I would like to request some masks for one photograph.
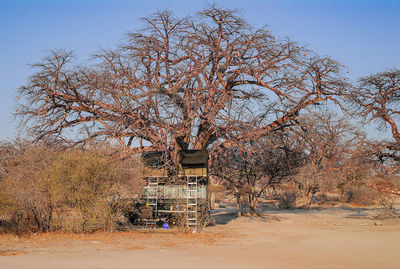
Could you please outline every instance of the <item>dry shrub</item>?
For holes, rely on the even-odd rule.
[[[24,251],[14,250],[0,250],[0,256],[11,256],[22,255],[26,253]]]
[[[49,195],[49,199],[51,203],[55,208],[55,213],[51,221],[51,228],[55,229],[70,230],[76,232],[86,232],[101,228],[105,229],[109,228],[105,221],[112,213],[106,199],[112,194],[113,165],[108,160],[97,153],[72,150],[58,154],[57,158],[52,166],[45,170],[44,175],[44,186]]]
[[[296,204],[297,196],[295,192],[283,192],[283,193],[277,196],[276,198],[278,201],[278,207],[281,209],[291,209],[296,207]]]
[[[50,149],[43,146],[31,147],[21,151],[21,154],[8,161],[8,171],[7,175],[0,183],[0,190],[3,194],[1,199],[2,205],[3,230],[20,233],[25,232],[30,232],[45,231],[49,230],[49,221],[51,217],[52,208],[49,202],[47,193],[43,190],[41,182],[41,174],[43,170],[51,164],[54,152]]]
[[[114,230],[122,223],[126,223],[125,213],[130,204],[124,199],[132,195],[136,191],[125,187],[132,184],[133,178],[137,176],[129,167],[135,167],[134,160],[122,161],[115,161],[103,150],[75,150],[57,151],[40,146],[28,148],[22,155],[11,161],[11,169],[7,176],[0,184],[0,214],[3,230],[18,233],[57,230],[80,232],[90,232],[96,230]]]
[[[9,214],[14,211],[18,208],[18,206],[17,202],[13,199],[11,195],[1,190],[0,191],[0,216],[5,216],[5,217]]]
[[[185,230],[187,225],[187,214],[185,213],[175,213],[177,214],[173,214],[169,220],[169,222],[171,222],[173,226],[181,230]]]
[[[380,207],[379,209],[379,213],[377,217],[379,219],[392,219],[397,218],[395,207],[395,199],[392,197],[386,197],[384,196],[379,199],[378,203]]]
[[[375,190],[363,185],[359,184],[340,184],[338,185],[339,193],[339,200],[342,202],[352,203],[365,206],[374,205],[378,199],[379,197],[379,193]]]
[[[125,180],[129,180],[125,173],[121,175],[120,166],[109,158],[101,151],[91,151],[71,150],[60,153],[52,166],[47,169],[44,174],[46,189],[49,195],[49,199],[54,208],[55,213],[51,221],[51,228],[77,232],[90,232],[94,230],[112,230],[117,228],[118,222],[123,221],[123,214],[126,209],[121,199],[121,190]]]
[[[9,171],[9,169],[10,161],[14,158],[17,153],[17,149],[16,146],[11,143],[0,141],[0,181],[5,178],[6,178]]]
[[[123,158],[125,159],[114,160],[112,161],[114,169],[113,187],[117,192],[120,198],[126,199],[137,198],[141,193],[146,183],[142,176],[141,166],[142,166],[140,158],[138,155],[133,155]]]
[[[297,192],[297,188],[295,184],[291,182],[284,182],[276,186],[275,190],[270,198],[274,199],[277,203],[278,208],[283,209],[291,209],[296,207]]]
[[[214,216],[208,216],[202,219],[200,228],[203,229],[206,227],[213,226],[217,225],[216,224],[216,220]]]
[[[375,178],[372,178],[372,181],[375,186],[379,189],[384,190],[399,190],[400,188],[400,177],[391,175],[386,175]]]
[[[320,203],[321,204],[326,203],[330,201],[330,198],[327,193],[325,193],[319,192],[321,193],[317,193],[314,197],[314,199]]]

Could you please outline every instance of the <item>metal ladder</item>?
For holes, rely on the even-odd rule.
[[[197,176],[187,176],[187,219],[186,223],[187,227],[192,227],[197,230],[197,217],[198,195],[198,180]]]
[[[146,219],[146,226],[148,225],[152,225],[156,228],[156,224],[158,205],[158,184],[159,182],[158,177],[153,178],[153,177],[147,179],[147,187],[146,185],[147,193],[147,204],[148,206],[152,206],[154,210],[154,215],[153,219]]]

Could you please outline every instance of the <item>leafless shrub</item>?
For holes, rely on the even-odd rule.
[[[379,213],[377,217],[379,219],[392,219],[397,218],[395,206],[395,199],[392,197],[384,196],[379,199],[378,203],[380,207]]]
[[[187,227],[187,214],[184,212],[181,213],[173,214],[169,220],[172,224],[175,227],[181,230],[185,230]]]
[[[305,165],[299,168],[297,173],[291,177],[291,181],[297,186],[297,199],[296,203],[298,207],[309,208],[316,194],[323,192],[334,191],[336,181],[341,179],[346,182],[349,176],[344,171],[357,173],[362,170],[362,166],[358,165],[353,161],[354,157],[359,151],[359,147],[365,139],[365,135],[352,125],[344,118],[340,118],[329,112],[315,112],[300,118],[299,125],[292,128],[294,134],[290,139],[300,148],[306,153]]]
[[[18,149],[17,150],[16,146],[11,143],[7,142],[1,142],[0,140],[0,181],[6,177],[9,171],[9,169],[10,161],[14,158],[17,153]]]
[[[216,220],[214,216],[208,216],[204,218],[200,228],[203,229],[209,226],[213,226],[216,225]]]
[[[338,183],[339,195],[339,201],[343,202],[350,203],[367,206],[375,204],[379,197],[379,193],[375,190],[367,187],[360,184],[348,184],[340,183],[339,185]]]
[[[295,192],[283,192],[282,194],[278,195],[276,199],[278,200],[278,207],[281,209],[291,209],[296,207],[297,196]]]

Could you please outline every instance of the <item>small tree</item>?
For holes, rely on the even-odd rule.
[[[377,143],[376,150],[376,156],[382,161],[391,160],[397,163],[389,173],[396,173],[400,167],[400,133],[399,129],[400,119],[400,70],[394,69],[360,78],[358,87],[349,90],[346,94],[346,100],[356,114],[362,117],[368,122],[377,122],[380,131],[388,127],[392,135],[393,141],[384,141]]]
[[[273,187],[277,184],[284,178],[295,172],[298,167],[302,165],[304,157],[302,153],[291,149],[284,137],[277,135],[255,141],[240,144],[239,146],[221,150],[214,161],[212,168],[212,174],[220,178],[225,185],[235,193],[239,217],[243,213],[244,209],[240,206],[242,197],[246,201],[250,210],[250,214],[255,215],[258,201],[267,188]]]
[[[389,175],[398,173],[400,166],[400,133],[399,129],[400,117],[400,111],[399,107],[400,101],[400,70],[396,69],[386,71],[363,77],[359,80],[358,86],[350,89],[345,93],[346,101],[350,107],[350,111],[361,117],[367,122],[375,122],[379,124],[378,128],[382,130],[387,128],[391,131],[392,137],[391,141],[384,140],[368,143],[369,153],[371,163],[381,168],[378,170],[375,169],[375,173]],[[353,181],[358,184],[362,184],[382,192],[400,195],[400,189],[395,186],[381,186],[375,182],[371,181],[366,177]]]
[[[330,113],[318,113],[314,112],[299,119],[299,125],[291,129],[292,135],[290,139],[295,147],[305,153],[305,165],[298,170],[296,174],[290,178],[296,185],[298,189],[297,206],[308,208],[315,194],[319,191],[337,186],[338,181],[346,182],[351,168],[352,170],[361,169],[361,162],[356,163],[355,158],[359,156],[366,139],[364,134],[358,129],[351,125],[346,119],[337,117]],[[362,161],[358,157],[357,161]]]

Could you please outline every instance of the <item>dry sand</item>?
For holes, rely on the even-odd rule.
[[[195,234],[171,230],[154,232],[137,231],[114,233],[97,233],[89,235],[47,234],[40,234],[27,237],[18,237],[7,235],[0,236],[0,268],[60,269],[65,268],[175,268],[309,268],[400,268],[400,225],[398,221],[392,220],[379,221],[373,218],[378,213],[372,209],[354,208],[338,208],[304,211],[300,210],[286,211],[267,209],[261,218],[253,218],[247,217],[235,218],[233,208],[216,210],[217,225]]]

